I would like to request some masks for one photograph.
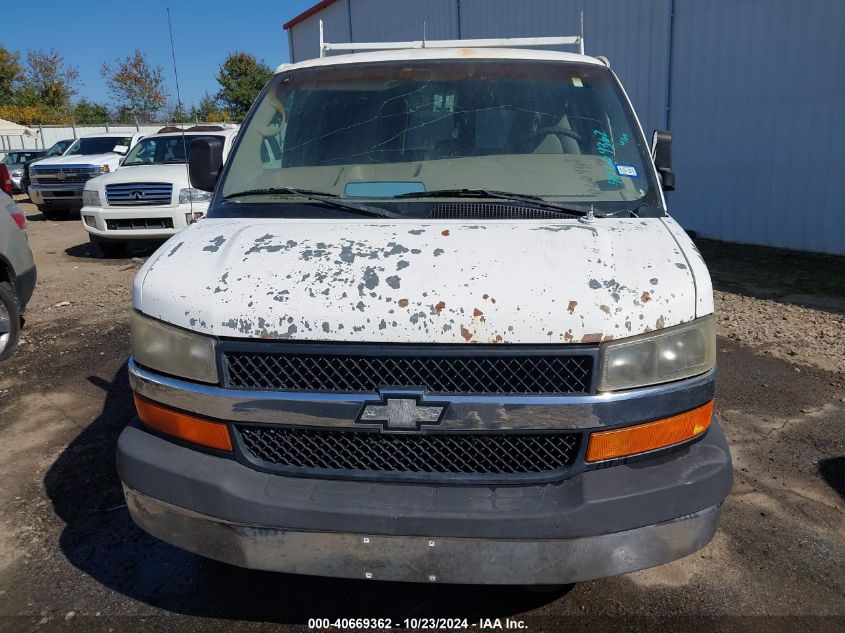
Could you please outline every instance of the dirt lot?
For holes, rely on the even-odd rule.
[[[786,293],[769,293],[764,300],[733,283],[718,292],[720,372],[717,405],[735,460],[735,486],[723,509],[720,528],[713,542],[696,555],[652,570],[579,584],[545,595],[517,589],[367,583],[252,572],[205,560],[157,541],[134,526],[125,508],[114,466],[115,439],[133,412],[126,376],[130,283],[145,254],[123,260],[103,260],[90,246],[78,221],[46,222],[28,203],[31,242],[39,268],[39,283],[27,315],[25,342],[12,360],[0,366],[0,522],[0,630],[266,630],[276,623],[306,626],[312,617],[465,617],[476,623],[482,618],[509,618],[524,622],[530,630],[668,630],[841,631],[845,625],[845,323],[836,281],[820,301],[795,300]]]

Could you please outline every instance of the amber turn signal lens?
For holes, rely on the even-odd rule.
[[[695,437],[708,430],[713,410],[713,400],[706,404],[688,412],[660,420],[609,431],[593,432],[590,437],[586,459],[588,463],[628,456],[674,445]]]
[[[143,423],[163,433],[200,445],[224,451],[234,451],[228,429],[225,424],[201,419],[166,408],[133,393],[136,408],[139,417]]]

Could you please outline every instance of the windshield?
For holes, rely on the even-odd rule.
[[[240,192],[293,187],[341,196],[376,199],[381,206],[395,194],[413,200],[413,194],[452,189],[496,190],[584,206],[594,204],[597,212],[659,203],[642,136],[613,76],[607,68],[594,64],[495,60],[435,60],[330,66],[277,75],[268,85],[248,121],[226,171],[221,194],[224,198]],[[279,203],[280,197],[269,194],[263,198],[251,196],[248,204]]]
[[[63,140],[56,143],[47,151],[46,156],[49,157],[61,155],[73,142],[72,140]]]
[[[4,158],[2,162],[7,165],[20,164],[37,157],[41,155],[41,151],[32,151],[30,152],[9,152]]]
[[[131,137],[117,137],[96,137],[80,138],[75,141],[66,152],[66,155],[88,155],[101,154],[113,152],[116,146],[121,146],[128,149],[131,143]]]
[[[215,138],[223,143],[225,137],[219,136],[209,136],[187,135],[184,138],[179,134],[178,136],[169,136],[145,138],[138,142],[123,162],[123,166],[129,166],[155,164],[186,163],[186,157],[190,152],[191,140],[198,138]]]

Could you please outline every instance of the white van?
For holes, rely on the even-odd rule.
[[[186,160],[192,139],[206,137],[218,139],[222,144],[224,161],[238,130],[238,126],[223,126],[207,125],[188,128],[185,132],[172,127],[164,128],[161,132],[146,137],[135,145],[116,170],[86,182],[83,197],[82,222],[91,242],[97,245],[107,257],[117,257],[125,254],[127,243],[134,240],[166,239],[205,214],[211,194],[192,187],[189,181]]]
[[[579,54],[491,47],[489,41],[408,43],[383,51],[325,57],[279,67],[248,115],[225,167],[220,142],[203,138],[192,143],[190,166],[193,187],[214,192],[205,220],[177,234],[146,262],[134,280],[130,374],[138,415],[120,435],[117,459],[129,509],[137,524],[159,538],[202,555],[249,568],[374,580],[542,585],[567,583],[650,567],[688,555],[711,540],[732,481],[730,452],[713,411],[716,351],[711,280],[704,262],[683,229],[669,216],[664,191],[674,187],[667,133],[656,133],[651,149],[619,81],[605,61]]]

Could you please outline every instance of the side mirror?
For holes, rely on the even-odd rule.
[[[207,138],[197,138],[191,141],[189,156],[189,176],[192,187],[205,191],[212,192],[215,186],[223,165],[223,142],[217,139],[205,137]]]
[[[675,191],[675,176],[672,167],[672,153],[671,149],[672,139],[672,133],[667,130],[655,130],[653,134],[651,152],[658,173],[661,179],[662,189],[665,191]]]

